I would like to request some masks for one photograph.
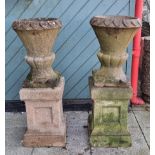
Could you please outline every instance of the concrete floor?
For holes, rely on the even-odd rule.
[[[21,143],[24,133],[26,129],[26,114],[24,113],[6,113],[6,155],[149,155],[150,153],[149,149],[150,147],[150,115],[149,111],[146,110],[144,106],[139,108],[135,107],[130,110],[129,114],[128,123],[129,130],[131,134],[132,140],[132,147],[128,148],[93,148],[89,146],[88,139],[87,124],[88,114],[90,113],[86,112],[79,111],[77,112],[73,111],[65,112],[65,114],[67,118],[67,141],[66,148],[28,148],[22,147]]]

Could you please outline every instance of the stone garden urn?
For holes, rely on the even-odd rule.
[[[31,87],[35,88],[40,87],[46,87],[47,84],[50,83],[49,86],[55,86],[58,82],[60,79],[60,74],[52,69],[51,66],[53,63],[55,58],[55,54],[51,50],[54,44],[54,42],[61,27],[61,23],[58,19],[50,18],[40,18],[36,19],[30,19],[18,20],[14,22],[12,26],[13,28],[16,32],[23,43],[27,50],[27,55],[25,58],[26,62],[30,65],[31,69],[29,74],[26,80],[24,87]]]
[[[28,147],[51,146],[65,146],[66,138],[66,131],[65,118],[63,117],[62,100],[63,93],[64,89],[64,77],[61,76],[59,72],[53,70],[51,66],[55,58],[55,54],[51,50],[54,44],[54,42],[61,27],[61,23],[58,19],[54,18],[37,18],[35,19],[25,19],[14,21],[12,27],[16,32],[26,48],[27,52],[25,59],[30,66],[31,67],[30,72],[24,82],[23,87],[20,91],[20,99],[24,101],[26,106],[27,118],[27,130],[23,140],[23,145]]]
[[[100,46],[101,50],[100,51],[97,55],[101,65],[100,69],[93,71],[93,75],[94,83],[97,86],[101,86],[106,85],[104,86],[113,85],[117,85],[122,84],[127,82],[127,79],[123,70],[123,65],[126,61],[128,56],[126,49],[128,45],[133,38],[138,29],[141,25],[140,21],[137,19],[133,17],[121,16],[96,16],[91,19],[90,23],[98,39]]]
[[[98,39],[100,46],[100,51],[97,55],[101,65],[100,69],[92,71],[92,77],[89,78],[89,85],[91,98],[93,101],[93,105],[92,114],[89,115],[89,126],[90,144],[95,147],[127,147],[131,146],[131,139],[130,134],[127,127],[128,109],[129,98],[130,99],[132,95],[132,90],[130,85],[123,70],[123,65],[127,59],[128,55],[126,49],[129,43],[133,38],[136,32],[141,25],[140,21],[137,18],[124,16],[96,16],[91,19],[90,23]]]

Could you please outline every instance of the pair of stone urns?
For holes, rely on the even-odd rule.
[[[99,41],[101,50],[97,55],[101,65],[100,69],[92,71],[92,77],[89,77],[89,83],[91,98],[93,100],[92,113],[88,119],[88,128],[90,140],[90,145],[98,147],[126,147],[131,146],[131,138],[127,126],[128,104],[130,98],[132,94],[132,90],[130,84],[123,71],[122,66],[127,59],[128,55],[125,51],[129,43],[133,38],[136,32],[141,25],[141,23],[137,18],[124,16],[96,16],[91,19],[90,23],[94,30]],[[24,44],[27,50],[26,62],[30,65],[31,69],[20,91],[20,99],[25,101],[27,116],[27,130],[24,136],[23,145],[29,147],[54,146],[65,146],[66,140],[66,121],[63,115],[62,99],[64,88],[64,77],[58,72],[53,70],[51,66],[55,58],[55,54],[51,50],[58,33],[62,25],[59,19],[53,18],[38,18],[36,19],[27,19],[15,21],[12,26]]]

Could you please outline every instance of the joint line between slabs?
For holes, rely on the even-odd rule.
[[[132,111],[137,122],[142,134],[147,145],[150,151],[150,147],[147,141],[144,133],[141,127],[135,114],[133,110]]]
[[[36,148],[33,148],[31,152],[31,155],[33,155],[34,149]]]

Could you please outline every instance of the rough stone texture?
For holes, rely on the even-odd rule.
[[[31,131],[33,132],[26,132],[24,136],[23,143],[24,146],[27,147],[50,147],[54,146],[58,147],[62,147],[66,145],[65,142],[66,144],[66,131],[65,131],[62,133],[56,132],[58,133],[54,133],[50,132],[48,133],[38,132],[38,133],[35,131]],[[62,127],[62,130],[64,130],[64,127]]]
[[[57,20],[59,19],[53,18],[34,18],[32,19],[21,19],[13,22],[12,26],[14,30],[42,30],[54,28],[60,28],[62,26],[61,21]]]
[[[141,21],[135,17],[123,16],[96,16],[92,18],[90,22],[91,25],[93,26],[100,27],[121,28],[133,28],[138,27],[138,29],[141,25]]]
[[[35,19],[28,19],[18,20],[14,22],[13,23],[12,27],[16,32],[23,43],[27,50],[27,56],[25,57],[26,61],[30,66],[31,68],[30,72],[27,77],[26,81],[24,83],[24,87],[38,88],[43,87],[56,87],[60,79],[60,73],[54,71],[51,67],[54,61],[55,57],[55,56],[54,52],[50,52],[59,31],[61,27],[61,23],[58,19],[50,18],[37,18]]]
[[[27,116],[27,131],[25,135],[24,136],[23,145],[26,146],[30,147],[43,146],[65,146],[66,140],[66,126],[65,119],[63,116],[62,101],[62,97],[64,89],[64,79],[63,76],[60,80],[59,85],[53,89],[51,88],[22,88],[20,91],[20,99],[24,101],[25,101]]]
[[[149,36],[150,36],[150,23],[143,21],[142,28],[142,37]]]
[[[94,102],[93,104],[93,108],[92,115],[89,116],[89,122],[90,138],[90,142],[92,146],[97,147],[103,147],[101,146],[108,147],[121,147],[119,146],[126,147],[131,146],[131,141],[130,134],[127,127],[128,107],[128,103],[130,98],[132,94],[131,87],[126,88],[106,87],[97,87],[93,85],[92,78],[90,78],[90,82],[89,84],[91,97]]]
[[[98,100],[102,100],[102,99],[106,100],[113,99],[111,100],[127,99],[131,97],[132,89],[131,91],[131,87],[129,84],[129,86],[125,88],[117,87],[118,88],[112,87],[101,87],[93,86],[93,80],[91,76],[89,79],[89,85],[91,89],[91,93],[90,91],[92,99]],[[108,92],[107,90],[108,88]],[[117,93],[118,92],[120,93]]]
[[[149,103],[150,101],[150,37],[144,37],[144,51],[142,63],[142,75],[141,86],[142,94],[143,94],[142,96],[145,102]]]
[[[133,38],[138,29],[141,25],[140,21],[136,18],[124,16],[96,16],[91,19],[90,23],[99,41],[101,49],[99,53],[97,55],[101,65],[100,69],[96,70],[95,69],[92,73],[94,82],[94,85],[99,87],[106,86],[113,86],[126,85],[127,80],[124,72],[122,68],[122,67],[126,60],[128,56],[128,55],[125,51],[129,43]]]
[[[143,11],[143,20],[146,22],[150,23],[150,0],[144,0]]]

